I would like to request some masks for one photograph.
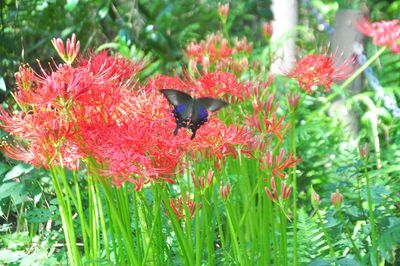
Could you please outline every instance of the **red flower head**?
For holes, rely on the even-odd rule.
[[[300,88],[305,89],[308,93],[312,93],[314,91],[318,88],[323,88],[325,92],[330,90],[332,83],[333,83],[345,80],[351,73],[353,69],[353,59],[340,63],[337,60],[336,63],[333,55],[321,54],[320,55],[312,54],[304,57],[297,62],[294,68],[287,74],[291,78],[297,79],[299,84]]]
[[[291,194],[291,188],[284,183],[282,181],[280,192],[278,190],[276,186],[275,179],[273,175],[270,179],[270,184],[271,188],[270,189],[267,185],[264,189],[267,195],[273,202],[281,200],[280,199],[280,198],[284,200],[288,198]]]
[[[186,46],[186,55],[189,59],[189,65],[193,70],[199,69],[196,64],[201,65],[204,72],[213,71],[222,71],[233,70],[236,74],[240,74],[248,65],[248,60],[244,60],[252,50],[252,44],[248,42],[246,38],[235,40],[235,45],[231,47],[228,40],[222,37],[222,33],[218,32],[217,33],[208,35],[206,40],[198,42],[192,42]],[[242,67],[238,66],[242,63]]]
[[[361,23],[356,23],[356,25],[361,32],[366,35],[373,38],[372,40],[375,45],[382,46],[386,46],[391,49],[392,52],[396,53],[400,53],[400,25],[399,20],[384,21],[371,23],[364,17]]]
[[[177,200],[170,199],[169,203],[171,208],[175,215],[178,220],[185,218],[185,213],[190,219],[194,216],[196,209],[196,203],[192,200],[190,199],[188,195],[186,195],[186,200],[184,201],[181,195]],[[198,207],[201,208],[202,204],[200,203]],[[186,209],[189,213],[186,214]]]

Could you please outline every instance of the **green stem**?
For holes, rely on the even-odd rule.
[[[379,263],[377,251],[377,240],[375,223],[373,203],[371,193],[371,185],[368,171],[367,166],[365,163],[364,170],[366,181],[367,199],[368,203],[369,215],[369,219],[371,234],[371,240],[373,252],[375,253],[376,265],[380,264]]]
[[[346,234],[352,245],[353,249],[356,254],[358,260],[361,261],[361,257],[359,249],[358,250],[357,246],[356,246],[351,234],[346,222],[345,222],[343,214],[339,205],[336,205],[336,209],[340,219],[341,219],[341,223],[343,224]]]
[[[229,47],[231,43],[230,44],[230,39],[229,30],[226,22],[224,23],[223,24],[223,31],[225,39],[229,40],[228,41]]]
[[[326,227],[318,209],[317,208],[316,213],[318,218],[322,229],[326,240],[328,244],[329,248],[330,255],[334,261],[335,257],[335,254],[332,243],[328,234]]]
[[[161,199],[159,195],[158,189],[158,185],[154,185],[153,187],[155,194],[154,193],[155,199],[155,209],[154,211],[155,213],[152,226],[149,237],[147,244],[146,242],[147,247],[145,251],[144,260],[143,258],[142,265],[146,265],[146,261],[149,254],[149,252],[152,246],[152,241],[154,237],[154,235],[159,225],[159,221],[161,204]],[[158,242],[155,246],[157,250],[160,245]],[[159,254],[163,251],[158,250],[158,254]],[[153,255],[157,256],[157,253]],[[160,240],[162,239],[157,239]]]
[[[73,224],[72,214],[70,205],[69,196],[66,188],[64,192],[61,185],[59,181],[59,176],[65,179],[65,173],[63,168],[61,167],[50,166],[50,170],[59,206],[63,229],[68,253],[68,257],[70,261],[73,266],[77,265],[81,265],[81,257],[80,252],[76,244],[76,239],[75,230]],[[68,186],[68,184],[63,184]]]
[[[298,262],[298,254],[297,247],[298,249],[297,230],[297,182],[296,167],[295,165],[292,169],[291,174],[291,181],[293,192],[292,190],[293,204],[292,208],[293,214],[293,265],[296,266]],[[293,153],[293,157],[297,156],[296,155],[296,110],[292,110],[290,122],[290,148],[289,150],[292,155]]]
[[[233,245],[233,251],[236,257],[236,259],[239,265],[242,265],[242,256],[240,255],[240,251],[238,242],[238,238],[236,232],[237,232],[237,228],[235,228],[231,215],[232,211],[230,210],[230,206],[225,201],[224,204],[226,210],[226,214],[228,226],[231,236],[231,241]]]
[[[119,236],[117,239],[118,243],[118,251],[120,256],[122,256],[125,247],[127,258],[131,265],[140,265],[138,260],[135,254],[135,248],[133,242],[133,238],[130,232],[130,224],[126,224],[126,217],[121,217],[121,210],[117,209],[122,205],[117,193],[116,202],[115,200],[109,184],[105,182],[101,183],[106,199],[109,204],[110,217],[113,222],[117,235],[121,235],[124,241],[122,244],[119,240]]]
[[[189,246],[187,238],[184,233],[182,228],[169,203],[169,198],[165,191],[163,190],[167,189],[164,187],[159,190],[162,197],[162,200],[164,204],[164,206],[167,212],[173,228],[180,247],[183,253],[183,255],[186,261],[186,265],[193,266],[194,266],[193,257],[194,256],[191,256],[193,252],[188,250]]]

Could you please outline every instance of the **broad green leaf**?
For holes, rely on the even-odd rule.
[[[76,7],[79,1],[80,0],[67,0],[67,2],[64,7],[65,7],[66,10],[70,12],[74,10]]]
[[[21,163],[15,166],[6,174],[4,179],[2,180],[5,181],[17,178],[18,177],[29,172],[34,169],[34,167],[30,165]]]
[[[52,213],[49,209],[39,208],[35,208],[35,209],[28,211],[27,215],[26,216],[27,220],[32,223],[41,223],[46,222],[51,219],[52,219],[54,215]]]
[[[8,264],[18,262],[19,260],[27,255],[25,252],[21,251],[2,250],[0,250],[0,263],[4,263]]]

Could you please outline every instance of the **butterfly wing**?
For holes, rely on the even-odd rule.
[[[181,119],[189,119],[190,117],[190,113],[192,109],[193,102],[193,98],[189,95],[183,92],[177,90],[171,89],[163,89],[165,90],[161,90],[161,91],[167,99],[171,105],[172,104],[175,107],[174,110],[177,114],[178,115],[179,115]]]
[[[183,127],[189,127],[191,120],[191,112],[193,108],[193,98],[189,95],[180,91],[171,89],[165,89],[161,91],[167,99],[174,107],[173,112],[175,119],[176,123],[176,127],[174,131],[174,135],[177,135],[179,129]]]
[[[192,140],[195,136],[197,129],[206,122],[208,121],[208,111],[213,112],[218,110],[223,107],[227,105],[227,103],[221,100],[207,97],[201,97],[203,98],[195,99],[193,102],[192,111],[191,122],[189,126],[193,133],[193,134],[191,138]]]
[[[213,112],[217,111],[222,108],[228,105],[225,101],[208,97],[203,97],[196,100],[198,104],[203,106],[209,111]]]

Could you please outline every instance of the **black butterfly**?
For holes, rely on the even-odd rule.
[[[171,89],[163,89],[161,91],[172,105],[174,106],[173,113],[175,118],[176,124],[176,128],[174,131],[174,135],[177,135],[179,129],[183,127],[184,128],[189,128],[193,133],[190,139],[194,139],[196,132],[199,128],[203,124],[208,121],[208,111],[214,112],[229,104],[225,102],[225,101],[208,97],[194,98],[187,94],[177,90]]]

